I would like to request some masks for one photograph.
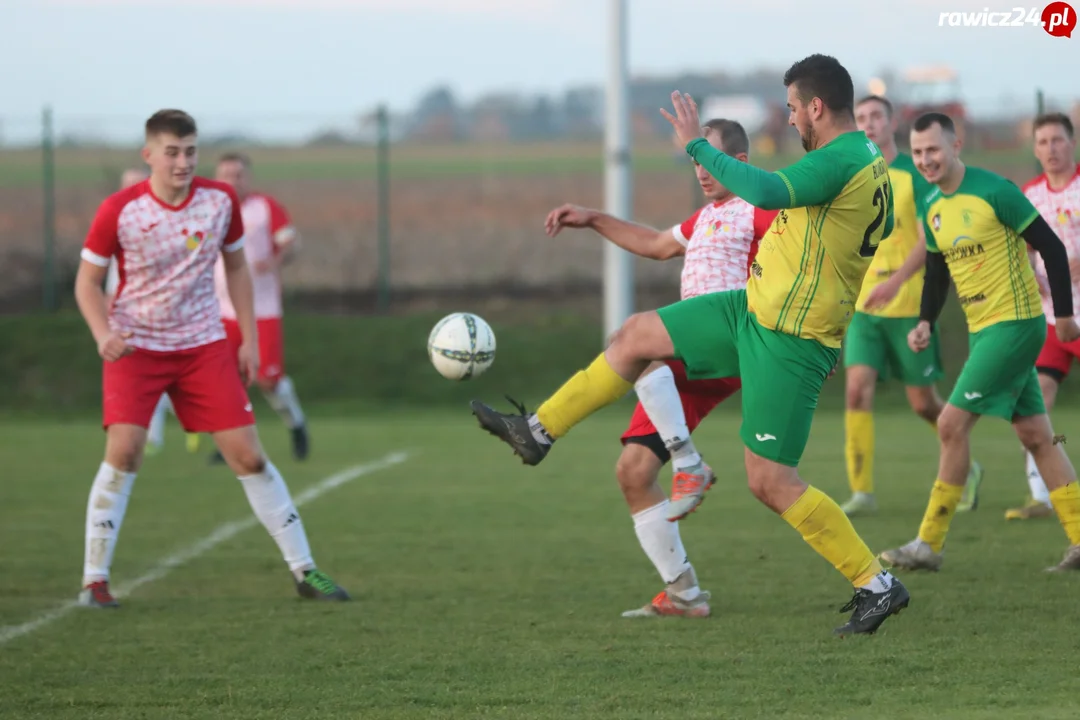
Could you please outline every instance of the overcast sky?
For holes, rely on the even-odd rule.
[[[32,129],[42,104],[52,104],[62,125],[76,123],[111,134],[139,124],[153,109],[178,105],[217,129],[255,125],[302,131],[341,121],[384,100],[399,111],[411,107],[425,90],[444,82],[466,101],[492,90],[560,91],[571,85],[602,83],[604,76],[608,0],[0,0],[2,87],[0,115],[8,139]],[[836,55],[862,84],[882,68],[946,63],[959,71],[962,91],[977,110],[992,110],[1004,104],[1031,104],[1036,85],[1061,102],[1080,100],[1080,38],[1051,37],[1039,27],[961,28],[937,26],[941,12],[983,10],[1010,12],[1015,2],[902,0],[896,2],[745,0],[629,0],[629,48],[631,73],[641,75],[752,69],[764,65],[780,68],[813,51]]]

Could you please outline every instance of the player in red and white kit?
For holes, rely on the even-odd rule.
[[[714,407],[741,388],[741,379],[688,380],[683,364],[677,361],[655,364],[634,384],[639,403],[622,438],[623,448],[616,466],[617,478],[633,519],[638,541],[667,586],[646,606],[623,613],[623,617],[653,617],[669,615],[709,617],[709,592],[701,590],[680,537],[677,521],[693,510],[715,478],[711,470],[702,464],[689,436]],[[618,219],[598,211],[566,204],[548,214],[546,232],[553,237],[564,227],[592,229],[615,244],[639,256],[660,260],[685,255],[681,279],[681,299],[745,287],[758,244],[778,212],[759,210],[729,192],[704,169],[695,165],[697,179],[709,203],[674,228],[662,231]],[[705,138],[716,148],[746,163],[750,141],[740,123],[717,118],[705,124]],[[675,474],[670,502],[658,482],[660,468],[671,458]]]
[[[209,432],[241,482],[254,513],[278,545],[302,598],[345,600],[349,595],[315,566],[302,523],[282,476],[262,451],[244,384],[255,378],[259,363],[251,281],[242,250],[244,233],[239,201],[231,186],[197,177],[197,130],[193,118],[179,110],[160,110],[147,121],[143,158],[151,169],[150,179],[107,197],[99,208],[85,242],[75,285],[75,297],[103,359],[103,426],[106,431],[105,455],[91,488],[87,510],[82,605],[108,608],[118,604],[109,589],[110,566],[129,498],[142,459],[149,421],[162,392],[168,392],[177,418],[188,432]],[[224,256],[230,292],[244,339],[236,352],[227,342],[214,289],[213,270],[218,257]],[[113,304],[107,305],[102,286],[112,256],[117,258],[119,282]]]
[[[294,457],[301,460],[307,458],[309,447],[308,434],[304,415],[292,381],[285,372],[282,319],[283,307],[280,268],[289,260],[297,245],[297,233],[285,209],[272,196],[252,191],[251,160],[243,154],[231,153],[220,157],[216,171],[216,179],[233,187],[239,197],[245,230],[245,254],[252,278],[261,363],[257,383],[271,407],[277,412],[291,432]],[[224,261],[219,259],[215,272],[216,291],[229,341],[238,349],[241,339],[240,325],[228,291]]]
[[[1023,192],[1062,241],[1067,251],[1073,283],[1074,307],[1080,300],[1080,166],[1076,153],[1077,145],[1073,124],[1066,114],[1052,113],[1036,118],[1034,125],[1034,151],[1044,172],[1023,186]],[[1044,346],[1035,364],[1047,411],[1052,411],[1060,385],[1068,374],[1074,359],[1080,359],[1080,340],[1065,345],[1059,341],[1054,330],[1055,319],[1043,258],[1029,248],[1041,292],[1044,312],[1050,326]],[[1005,519],[1027,519],[1056,516],[1046,487],[1030,453],[1026,453],[1026,465],[1030,495],[1025,505],[1007,510]]]

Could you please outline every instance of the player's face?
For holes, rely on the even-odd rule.
[[[705,198],[714,202],[718,202],[727,198],[731,194],[729,190],[721,184],[704,168],[699,163],[694,163],[696,176]],[[709,143],[722,152],[727,152],[722,145],[720,136],[716,133],[707,131],[706,138]],[[747,156],[744,152],[733,157],[743,162],[747,162]]]
[[[935,184],[943,181],[950,171],[958,156],[959,146],[959,141],[943,130],[940,126],[935,124],[923,132],[911,131],[911,153],[913,161],[919,171],[928,182]]]
[[[1034,134],[1035,154],[1044,172],[1056,174],[1067,172],[1076,166],[1076,141],[1069,137],[1064,127],[1056,123],[1041,126]]]
[[[811,115],[811,107],[803,102],[799,97],[797,87],[793,84],[787,87],[787,105],[789,109],[789,124],[796,128],[800,136],[802,147],[809,152],[815,146],[815,135]]]
[[[232,186],[240,197],[244,197],[249,193],[250,187],[250,175],[247,169],[243,163],[238,161],[226,161],[219,164],[216,171],[216,179]]]
[[[889,144],[895,129],[894,124],[883,104],[875,100],[871,100],[859,105],[856,109],[855,116],[857,127],[865,133],[871,141],[880,147]]]
[[[194,175],[198,160],[197,139],[196,135],[180,138],[170,133],[161,133],[150,138],[143,153],[144,159],[150,167],[151,177],[156,181],[175,190],[184,190],[189,186]]]

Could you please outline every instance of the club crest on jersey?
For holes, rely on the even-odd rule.
[[[940,213],[936,213],[931,219],[931,225],[934,231],[939,231],[941,228],[941,218]]]
[[[186,229],[183,232],[186,238],[186,245],[188,250],[194,251],[200,246],[202,242],[211,238],[212,234],[202,231],[198,231],[193,234],[189,233]]]
[[[967,208],[962,211],[962,221],[965,227],[970,227],[972,223],[972,218],[971,213]]]
[[[781,209],[775,218],[770,229],[771,232],[777,235],[783,235],[786,230],[786,228],[788,221],[786,210]]]

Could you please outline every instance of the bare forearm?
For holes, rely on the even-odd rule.
[[[898,282],[903,283],[912,277],[919,271],[925,268],[926,263],[927,251],[925,240],[920,239],[907,257],[902,265],[894,275]]]
[[[95,341],[99,342],[110,334],[110,328],[108,318],[108,305],[104,291],[99,285],[85,278],[81,278],[76,280],[75,289],[75,298],[80,311]]]
[[[236,313],[237,321],[244,341],[256,341],[256,322],[254,308],[254,300],[253,285],[249,270],[246,265],[232,269],[226,268],[226,279],[229,296]]]
[[[597,213],[590,225],[596,232],[618,246],[633,254],[643,257],[655,259],[666,259],[673,256],[672,248],[664,248],[658,240],[660,231],[645,225],[626,221],[604,213]]]

